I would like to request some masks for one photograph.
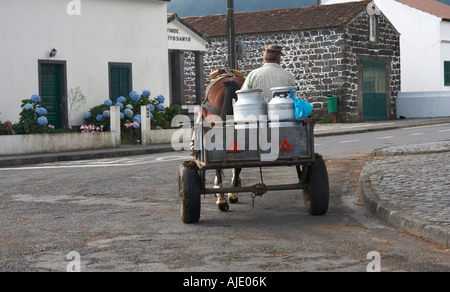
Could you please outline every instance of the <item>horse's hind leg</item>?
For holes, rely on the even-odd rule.
[[[232,187],[237,187],[241,186],[241,181],[239,176],[242,169],[240,168],[235,168],[237,169],[233,169],[233,174],[231,182]],[[237,192],[235,193],[229,193],[228,195],[228,199],[230,203],[237,203],[238,201],[238,194]]]
[[[216,204],[221,211],[226,211],[230,208],[229,207],[228,203],[223,193],[217,193],[216,195],[218,198]],[[221,188],[222,186],[222,171],[219,169],[216,170],[216,175],[214,184],[214,188]]]

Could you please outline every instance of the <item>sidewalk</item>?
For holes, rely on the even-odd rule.
[[[375,151],[365,164],[361,172],[360,181],[362,197],[367,208],[375,215],[388,224],[412,234],[437,243],[446,247],[450,247],[450,137],[448,141],[434,142],[421,144],[390,147]]]
[[[365,164],[361,173],[360,181],[363,200],[370,211],[388,224],[447,247],[450,246],[450,136],[449,141],[406,146],[385,148],[377,151]],[[168,152],[174,151],[169,144],[161,145],[123,145],[118,148],[84,151],[38,154],[7,156],[0,156],[0,167],[5,167],[50,162],[105,158]],[[450,117],[443,118],[415,119],[342,124],[316,124],[315,131],[315,137],[347,134],[440,124],[450,123]]]

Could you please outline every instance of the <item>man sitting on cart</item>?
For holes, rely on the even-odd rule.
[[[285,70],[280,66],[283,47],[271,44],[265,50],[263,58],[264,64],[263,66],[250,72],[243,85],[241,90],[255,89],[259,89],[263,90],[262,95],[263,98],[267,98],[267,102],[271,101],[272,95],[270,89],[275,87],[296,86],[294,75],[290,72]]]

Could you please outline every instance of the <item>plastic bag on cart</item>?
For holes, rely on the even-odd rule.
[[[295,119],[304,119],[308,118],[311,114],[313,109],[313,106],[309,103],[301,99],[297,99],[294,95],[292,88],[290,91],[291,99],[292,97],[294,101],[295,111]]]

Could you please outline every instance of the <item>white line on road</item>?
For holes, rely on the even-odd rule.
[[[72,168],[82,168],[103,167],[107,167],[118,166],[118,167],[139,165],[143,164],[147,164],[162,163],[170,161],[183,160],[188,160],[193,158],[190,156],[166,156],[162,157],[156,158],[150,161],[146,159],[138,160],[132,160],[131,163],[126,163],[122,162],[118,163],[117,162],[110,164],[103,164],[102,161],[90,161],[89,164],[84,164],[70,165],[66,164],[50,165],[34,166],[24,167],[4,168],[0,168],[0,171],[13,170],[30,170],[49,169]]]
[[[384,139],[389,139],[395,137],[393,136],[384,136],[386,137],[381,137],[375,138],[379,140]]]
[[[422,135],[425,133],[412,133],[414,134],[409,134],[412,136]]]
[[[442,130],[436,131],[439,133],[445,132],[449,132],[450,130],[450,129],[445,129],[447,130]]]
[[[345,141],[340,141],[340,143],[349,143],[358,142],[361,140],[349,140]]]

